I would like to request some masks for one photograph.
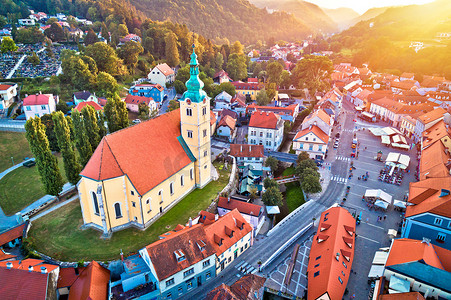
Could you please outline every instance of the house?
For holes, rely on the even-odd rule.
[[[399,80],[402,81],[414,80],[415,74],[413,73],[407,73],[405,72],[401,74]]]
[[[214,261],[216,262],[216,274],[218,274],[247,250],[253,243],[253,228],[244,218],[237,209],[234,209],[219,218],[211,224],[204,225],[204,228],[209,244],[211,244],[215,252],[216,258]]]
[[[355,230],[356,222],[354,218],[345,208],[339,207],[332,207],[322,213],[319,222],[318,228],[313,240],[310,252],[307,270],[308,286],[308,291],[307,300],[326,299],[342,299],[350,276],[354,257],[355,237]]]
[[[238,114],[240,117],[245,115],[247,106],[246,101],[246,97],[241,94],[236,93],[231,100],[231,105],[230,109]]]
[[[411,138],[413,137],[415,130],[416,118],[412,117],[414,116],[405,115],[401,117],[401,124],[400,129],[401,131],[406,137]]]
[[[446,177],[450,175],[450,171],[449,167],[450,157],[449,151],[441,141],[437,141],[425,149],[421,152],[421,156],[419,164],[419,179],[422,180],[429,178]]]
[[[89,106],[93,107],[96,111],[99,111],[103,109],[99,104],[93,101],[84,101],[82,102],[81,102],[74,108],[80,112],[84,107],[89,105]]]
[[[75,105],[77,105],[82,102],[87,101],[92,101],[98,103],[98,99],[94,92],[93,94],[88,91],[81,91],[79,92],[75,92],[73,95],[73,100]]]
[[[5,245],[12,248],[20,244],[22,237],[27,235],[27,232],[29,228],[29,223],[27,220],[27,222],[17,225],[11,228],[8,228],[0,233],[0,247],[5,246]]]
[[[0,114],[2,113],[6,113],[11,104],[14,102],[17,97],[17,91],[18,85],[16,84],[10,84],[12,85],[4,84],[0,84]]]
[[[419,84],[417,81],[413,80],[405,80],[401,81],[391,81],[390,86],[391,89],[393,93],[400,93],[408,91],[413,91],[419,88]]]
[[[239,189],[238,190],[240,194],[248,196],[253,193],[261,194],[264,190],[263,181],[265,177],[270,170],[270,169],[266,167],[259,169],[254,168],[254,166],[249,164],[240,168],[239,167],[240,173]]]
[[[298,155],[303,151],[307,152],[312,159],[317,159],[321,160],[325,159],[325,156],[327,151],[327,147],[329,140],[329,135],[322,131],[317,125],[312,125],[298,132],[297,133],[293,140],[293,150],[295,150],[297,155]]]
[[[334,115],[337,115],[341,110],[343,95],[338,88],[336,88],[336,87],[326,93],[319,102],[315,105],[315,109],[316,109],[320,108],[324,110],[327,109],[331,109],[334,113]]]
[[[294,122],[299,113],[299,104],[293,104],[285,107],[269,106],[260,106],[253,104],[249,104],[246,109],[247,113],[251,113],[255,111],[270,112],[272,112],[280,116],[281,118],[282,119],[290,122]]]
[[[251,116],[248,127],[248,140],[249,144],[254,145],[263,145],[266,150],[273,151],[277,151],[281,144],[283,139],[284,122],[279,115],[277,115],[272,112],[254,111]]]
[[[17,260],[13,261],[4,261],[0,262],[0,294],[2,299],[40,300],[51,299],[57,299],[56,290],[57,282],[60,269],[58,265],[48,264],[42,260],[29,258],[21,261]]]
[[[257,82],[252,81],[252,78],[251,81],[246,82],[238,81],[231,82],[234,86],[237,93],[249,98],[251,100],[255,101],[257,96],[260,91],[265,86]]]
[[[217,205],[218,213],[221,217],[235,209],[237,209],[247,222],[252,226],[255,238],[258,233],[265,220],[264,209],[262,206],[234,199],[223,197],[219,197]]]
[[[228,141],[231,142],[233,141],[236,135],[236,119],[235,119],[229,115],[226,115],[222,116],[218,124],[217,125],[216,134],[219,136],[228,138]]]
[[[450,191],[451,183],[451,175],[445,177],[429,178],[416,182],[410,183],[409,190],[409,197],[408,202],[412,204],[406,207],[405,223],[403,224],[402,237],[416,239],[428,238],[432,244],[437,245],[446,249],[451,250],[451,199]]]
[[[202,188],[211,181],[210,129],[211,124],[210,103],[205,92],[201,89],[197,59],[197,55],[193,51],[190,64],[190,77],[187,90],[180,101],[180,109],[159,116],[155,118],[110,134],[103,137],[97,148],[81,173],[81,179],[77,185],[85,227],[90,227],[101,231],[104,237],[109,237],[113,232],[130,227],[145,229],[195,188]]]
[[[210,236],[207,234],[203,224],[197,224],[187,227],[179,225],[177,230],[166,233],[162,239],[147,246],[138,252],[150,270],[152,275],[156,280],[155,284],[158,288],[160,299],[175,299],[181,297],[188,292],[196,288],[216,276],[216,249],[210,242]],[[224,241],[220,232],[221,238],[218,236],[217,242]],[[239,228],[232,227],[231,229],[238,232]]]
[[[264,145],[234,144],[230,144],[230,151],[229,155],[236,157],[236,163],[240,166],[252,165],[256,169],[262,169],[263,165],[264,157]]]
[[[52,94],[37,94],[35,95],[31,95],[27,97],[23,100],[23,108],[27,120],[34,117],[41,117],[46,114],[50,114],[56,110],[56,105],[58,98],[55,99]]]
[[[227,93],[228,92],[223,91],[215,97],[215,108],[216,110],[229,109],[231,108],[231,104],[232,96]]]
[[[36,24],[35,20],[30,18],[25,18],[27,19],[18,19],[18,22],[20,26],[35,26]]]
[[[124,100],[126,104],[127,109],[131,111],[132,112],[138,113],[139,111],[139,105],[143,104],[149,107],[149,112],[153,111],[158,110],[158,106],[155,101],[151,97],[137,96],[132,95],[128,94]]]
[[[119,46],[126,43],[127,42],[133,41],[137,43],[141,43],[141,37],[135,34],[129,34],[119,39]]]
[[[232,80],[228,75],[228,73],[223,70],[220,70],[214,75],[213,80],[214,83],[219,84],[226,82],[232,82]]]
[[[137,84],[133,86],[129,89],[129,94],[135,96],[139,96],[151,98],[159,105],[164,101],[165,94],[164,91],[164,87],[159,84],[153,84],[143,83],[141,84]]]
[[[161,85],[163,87],[167,87],[167,84],[171,84],[174,82],[175,78],[175,74],[174,70],[165,63],[161,64],[159,64],[156,66],[149,72],[148,77],[152,83]]]
[[[324,110],[320,109],[318,109],[305,118],[303,122],[302,123],[302,130],[308,129],[311,126],[316,126],[329,136],[331,131],[332,127],[334,121],[332,117],[327,114]]]
[[[368,102],[368,97],[372,92],[371,90],[365,89],[359,93],[354,99],[354,105],[357,107],[366,107]]]
[[[451,251],[442,248],[438,246],[433,245],[426,240],[417,240],[401,238],[393,240],[391,245],[385,266],[383,275],[392,293],[419,292],[424,295],[424,299],[451,299],[451,288],[449,284],[451,281]]]
[[[447,124],[442,120],[431,127],[427,130],[423,132],[423,137],[421,141],[421,148],[422,150],[426,149],[431,146],[436,142],[440,141],[446,149],[450,152],[451,150],[451,141],[449,128]]]
[[[266,278],[253,274],[246,274],[230,286],[223,283],[208,293],[205,299],[206,300],[233,299],[234,300],[259,300],[263,299],[264,289],[264,285]]]
[[[428,129],[434,125],[435,124],[444,119],[444,117],[447,112],[444,108],[438,108],[418,117],[415,125],[414,140],[416,142],[418,142],[422,136],[424,131]]]

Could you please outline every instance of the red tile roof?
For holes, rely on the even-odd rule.
[[[436,142],[446,137],[450,138],[450,134],[446,125],[443,120],[442,120],[437,123],[425,131],[423,133],[423,148],[426,148]]]
[[[387,267],[394,265],[418,261],[433,267],[450,272],[450,269],[446,269],[442,263],[442,261],[447,261],[451,260],[451,251],[442,248],[435,245],[417,240],[403,238],[401,239],[394,239],[386,262]],[[439,253],[435,250],[440,248]],[[438,253],[442,254],[439,257]]]
[[[229,127],[232,132],[235,130],[236,123],[236,119],[228,115],[224,115],[220,120],[218,124],[218,128],[222,126],[224,126]]]
[[[331,121],[331,117],[322,109],[317,109],[319,110],[316,110],[311,114],[304,119],[303,124],[308,122],[316,117],[317,117],[324,122],[329,125]]]
[[[12,85],[8,85],[0,84],[0,90],[8,90],[11,86],[12,88]]]
[[[240,213],[258,217],[260,213],[262,206],[242,201],[233,199],[231,199],[224,197],[219,197],[218,204],[217,202],[217,207],[223,208],[231,211],[237,208]]]
[[[45,105],[49,104],[49,99],[51,95],[43,94],[40,94],[36,95],[30,95],[23,100],[23,106],[41,105]]]
[[[197,224],[190,227],[185,227],[184,229],[171,234],[165,238],[146,246],[146,248],[156,272],[159,282],[186,268],[198,262],[207,258],[215,253],[213,247],[208,241],[202,224]],[[182,262],[178,262],[174,253],[177,250],[181,250],[186,258]],[[201,244],[205,243],[205,248],[202,252],[197,243]]]
[[[293,104],[286,107],[263,106],[258,106],[254,104],[251,104],[247,106],[246,111],[248,112],[257,111],[268,112],[272,112],[278,114],[288,115],[294,116],[295,113],[297,108],[298,108],[298,104]]]
[[[103,109],[100,105],[93,101],[83,101],[81,102],[75,107],[76,111],[77,109],[80,113],[83,108],[84,107],[88,105],[92,106],[96,111],[102,110]]]
[[[355,227],[356,221],[346,209],[339,207],[332,207],[321,214],[320,222],[317,233],[313,241],[309,257],[309,261],[307,270],[308,274],[308,300],[313,299],[317,299],[322,295],[327,294],[329,299],[342,299],[348,280],[354,256],[355,236]],[[347,264],[346,268],[343,264]],[[342,279],[342,283],[338,280]],[[342,271],[345,275],[343,277]]]
[[[139,194],[143,195],[175,173],[191,163],[191,160],[176,137],[181,136],[180,121],[180,111],[178,109],[173,111],[152,119],[105,136],[102,140],[84,169],[81,173],[82,176],[96,180],[103,180],[120,176],[127,175]]]
[[[7,243],[23,236],[25,228],[26,228],[27,224],[28,223],[24,223],[8,230],[0,234],[0,246],[1,246]]]
[[[271,112],[267,112],[257,111],[252,113],[248,127],[253,127],[262,128],[273,129],[277,129],[280,122],[280,116],[277,115]]]
[[[392,81],[390,84],[391,87],[394,88],[404,90],[410,90],[417,86],[415,84],[416,81],[412,80],[406,80],[404,81]]]
[[[444,196],[440,197],[441,193],[441,189],[450,189],[451,185],[451,176],[441,178],[432,178],[419,181],[410,184],[409,192],[409,202],[413,203],[416,205],[407,206],[405,216],[408,217],[428,212],[433,214],[451,218],[451,195]],[[413,195],[410,195],[411,191]]]
[[[415,74],[413,73],[409,73],[405,72],[401,74],[400,77],[403,78],[413,78]]]
[[[223,283],[222,284],[211,291],[209,292],[204,300],[241,300],[235,296],[228,285],[227,285]]]
[[[157,68],[166,76],[170,76],[168,75],[174,74],[174,71],[169,67],[170,66],[165,63],[161,64],[160,64],[155,67]]]
[[[129,104],[133,104],[140,105],[138,104],[145,103],[147,106],[151,101],[155,100],[151,97],[138,96],[130,95],[131,94],[127,95],[124,101],[125,103]]]
[[[236,243],[242,238],[253,231],[252,227],[244,218],[236,208],[218,219],[214,223],[204,226],[205,233],[209,242],[214,249],[217,256],[220,255],[231,247]]]
[[[7,254],[1,249],[0,250],[0,261],[2,261],[15,258],[17,257],[15,255]]]
[[[431,145],[423,150],[421,154],[420,164],[420,180],[423,180],[427,178],[441,177],[445,177],[450,175],[449,169],[447,166],[450,160],[450,156],[446,153],[444,145],[440,142],[436,142]]]
[[[101,266],[96,262],[92,261],[79,275],[71,287],[69,293],[69,300],[82,300],[107,299],[109,292],[110,271],[107,269]]]
[[[260,297],[263,293],[261,291],[266,280],[267,279],[253,274],[247,274],[242,277],[229,287],[228,285],[222,284],[210,292],[208,294],[205,300],[243,300],[260,299]],[[254,293],[260,294],[255,298]]]
[[[45,267],[46,268],[48,273],[51,272],[56,269],[60,267],[59,266],[45,263],[43,260],[37,259],[33,259],[27,258],[29,259],[10,261],[4,261],[0,262],[0,268],[5,267],[6,268],[8,263],[12,263],[12,268],[15,269],[24,270],[29,271],[29,267],[32,266],[33,268],[33,272],[37,273],[41,273],[41,267]]]
[[[141,86],[146,87],[153,87],[159,90],[160,92],[164,90],[164,86],[163,88],[160,84],[150,84],[146,83],[148,84],[138,84],[134,86],[139,87]]]
[[[45,300],[47,297],[48,273],[44,274],[40,272],[29,272],[28,269],[19,269],[15,268],[11,269],[7,269],[6,266],[0,266],[0,294],[2,299],[38,300],[40,299]]]
[[[210,111],[210,125],[214,125],[212,124],[216,123],[217,119],[215,113],[212,111]]]
[[[230,154],[231,156],[240,157],[264,157],[264,146],[262,145],[258,145],[238,144],[231,144],[230,147]]]
[[[425,298],[418,292],[409,292],[407,293],[403,293],[387,294],[381,295],[376,299],[381,300],[425,300]]]
[[[86,268],[84,267],[77,268],[78,270],[78,275],[76,272],[76,268],[69,267],[67,268],[61,268],[59,274],[57,285],[57,288],[68,287],[72,286],[72,285],[78,277],[81,272]]]
[[[418,118],[423,124],[427,124],[436,120],[440,118],[443,118],[446,111],[445,109],[439,107],[439,108],[433,110],[423,115]]]
[[[310,128],[310,127],[305,129],[298,132],[294,138],[294,140],[296,140],[310,133],[312,133],[316,136],[325,144],[327,144],[329,140],[329,136],[321,130],[318,126],[314,125]],[[308,142],[312,142],[314,141],[310,141]]]
[[[255,90],[259,91],[263,86],[264,85],[253,83],[247,83],[239,81],[234,81],[236,82],[231,82],[234,86],[236,90]]]

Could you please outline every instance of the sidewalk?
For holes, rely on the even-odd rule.
[[[49,195],[45,195],[22,210],[19,212],[23,215],[26,215],[33,211],[33,210],[37,209],[47,203],[56,199],[56,196]],[[62,191],[59,195],[63,195],[66,193],[75,186],[69,183],[65,183],[63,187]]]
[[[40,213],[31,218],[30,217],[30,221],[34,221],[41,217],[42,217],[55,210],[73,201],[74,200],[79,198],[78,194],[76,195],[75,195],[69,199],[56,205],[51,208]]]
[[[31,158],[29,159],[24,161],[11,167],[8,169],[0,173],[0,180],[9,173],[22,166],[23,164],[24,163],[30,161],[34,161],[35,159],[36,158]]]

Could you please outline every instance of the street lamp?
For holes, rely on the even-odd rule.
[[[12,161],[12,165],[14,166],[14,161],[13,157],[11,157]]]

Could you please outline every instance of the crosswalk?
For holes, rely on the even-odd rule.
[[[333,181],[337,182],[338,183],[345,184],[347,183],[347,179],[339,176],[337,175],[333,175],[330,180]]]
[[[336,155],[335,160],[348,161],[352,160],[350,158],[350,157],[341,156],[337,156]]]
[[[244,274],[254,273],[258,271],[255,267],[251,265],[244,261],[243,261],[234,267]]]

